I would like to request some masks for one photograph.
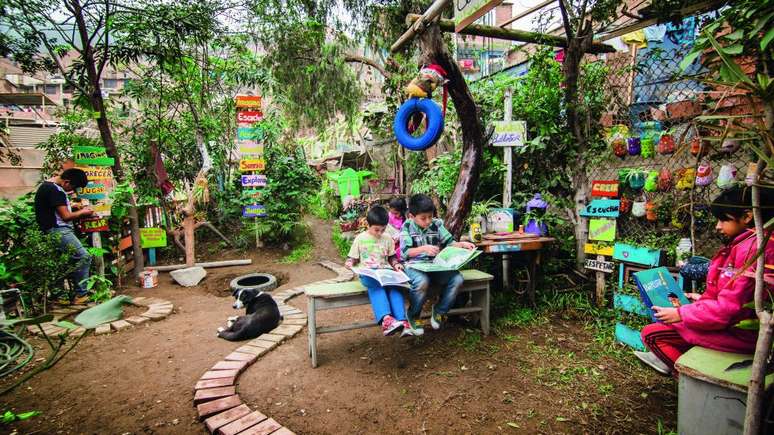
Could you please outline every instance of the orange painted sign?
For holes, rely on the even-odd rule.
[[[261,171],[265,169],[265,159],[241,159],[239,169],[241,172],[254,171]]]
[[[261,96],[238,95],[236,98],[236,108],[250,108],[261,109]]]
[[[618,192],[619,182],[616,180],[594,180],[592,183],[592,189],[591,196],[614,197],[618,197]]]

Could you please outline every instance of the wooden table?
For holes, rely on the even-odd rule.
[[[539,267],[541,260],[543,247],[556,241],[556,239],[549,237],[529,237],[523,235],[516,239],[490,240],[485,240],[476,244],[477,248],[483,251],[484,254],[501,255],[503,259],[502,264],[502,278],[503,288],[512,289],[509,279],[510,269],[510,256],[516,254],[526,259],[528,276],[526,292],[532,305],[536,305],[536,289],[538,278]]]

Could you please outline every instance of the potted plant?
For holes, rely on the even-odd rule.
[[[481,235],[487,233],[487,215],[490,209],[495,208],[500,206],[500,203],[492,199],[484,201],[476,202],[472,205],[470,214],[466,220],[470,230],[469,234],[472,241],[481,241]]]

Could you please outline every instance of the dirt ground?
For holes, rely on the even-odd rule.
[[[300,434],[376,433],[657,433],[661,421],[665,428],[675,428],[676,384],[627,361],[616,359],[604,352],[581,321],[556,318],[529,327],[508,329],[484,338],[473,330],[454,324],[439,332],[430,332],[422,339],[383,338],[376,328],[325,335],[318,340],[319,368],[311,369],[303,332],[257,362],[240,377],[238,391],[244,401]],[[315,223],[314,228],[315,249],[311,261],[287,266],[277,262],[285,252],[265,250],[248,254],[254,262],[249,266],[209,270],[207,278],[197,288],[183,289],[172,283],[167,273],[161,275],[159,288],[148,290],[131,287],[123,292],[132,295],[149,295],[173,301],[175,312],[163,321],[146,324],[106,336],[88,336],[56,366],[0,399],[1,411],[23,412],[38,409],[42,414],[27,421],[0,428],[2,432],[54,434],[84,433],[179,434],[205,433],[192,405],[192,387],[202,373],[239,345],[216,338],[215,331],[233,312],[227,283],[236,275],[258,271],[276,274],[285,289],[334,276],[314,262],[337,257],[326,226]],[[368,306],[321,314],[319,323],[333,323],[371,318]],[[290,302],[305,310],[303,296]]]

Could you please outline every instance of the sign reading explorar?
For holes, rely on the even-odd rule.
[[[504,0],[454,0],[454,10],[455,32],[459,33],[468,26],[502,3]]]

